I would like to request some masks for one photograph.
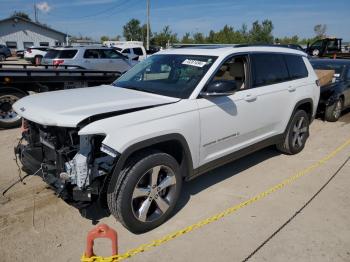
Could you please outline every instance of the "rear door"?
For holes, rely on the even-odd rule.
[[[108,61],[108,70],[111,71],[118,71],[122,73],[123,73],[130,69],[130,65],[127,59],[117,52],[116,50],[112,49],[101,49],[101,57],[107,61]]]
[[[83,56],[83,64],[82,66],[87,69],[96,70],[108,70],[109,66],[109,64],[107,60],[105,59],[101,59],[101,54],[100,49],[86,49]]]

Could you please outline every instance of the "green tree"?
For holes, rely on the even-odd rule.
[[[109,37],[107,36],[101,36],[100,40],[102,43],[106,41],[109,41]]]
[[[320,24],[318,24],[314,26],[314,31],[316,35],[316,38],[320,39],[325,37],[326,34],[325,34],[327,30],[327,25],[323,24],[324,25]]]
[[[195,44],[203,44],[207,41],[206,40],[203,34],[203,33],[198,32],[193,35],[193,39]]]
[[[10,16],[12,17],[16,17],[14,16],[21,17],[30,21],[31,21],[31,20],[30,16],[26,13],[21,11],[16,11]]]
[[[187,32],[187,34],[186,32],[182,38],[181,43],[186,44],[190,44],[194,43],[194,41],[191,37],[190,33]]]
[[[271,44],[274,42],[274,38],[272,34],[273,28],[273,24],[271,20],[265,20],[260,24],[258,20],[254,22],[250,31],[249,32],[249,41],[250,43],[267,44]]]
[[[132,41],[130,40],[137,41],[142,41],[142,31],[141,24],[139,20],[132,18],[128,23],[123,26],[123,35],[127,41]]]
[[[177,34],[172,32],[169,25],[166,25],[160,33],[155,33],[153,38],[152,39],[151,43],[155,45],[165,47],[169,41],[170,45],[171,44],[178,42],[177,35]]]

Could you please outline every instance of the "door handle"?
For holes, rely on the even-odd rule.
[[[251,94],[247,94],[244,98],[244,100],[248,102],[252,102],[256,100],[257,98],[257,96]]]
[[[296,87],[292,86],[289,86],[288,89],[289,92],[293,92],[296,91]]]

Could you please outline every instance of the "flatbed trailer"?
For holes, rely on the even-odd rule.
[[[105,71],[87,70],[77,66],[57,66],[49,65],[35,66],[23,64],[0,64],[0,128],[7,128],[18,127],[21,123],[21,119],[12,109],[12,105],[21,98],[32,93],[37,93],[57,90],[87,87],[113,83],[122,73],[115,71]]]

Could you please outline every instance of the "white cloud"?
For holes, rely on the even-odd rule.
[[[37,4],[36,5],[36,6],[40,11],[44,13],[48,13],[51,9],[51,6],[46,2],[41,2]]]

